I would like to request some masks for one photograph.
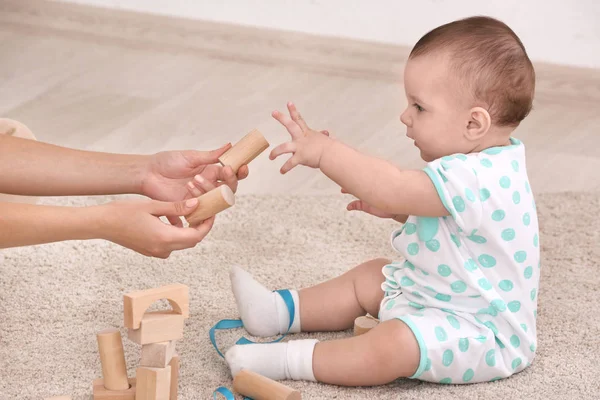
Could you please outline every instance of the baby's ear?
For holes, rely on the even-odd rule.
[[[469,119],[466,127],[465,134],[465,138],[471,141],[475,141],[480,139],[487,134],[491,126],[491,118],[488,111],[481,107],[475,107],[470,110]]]

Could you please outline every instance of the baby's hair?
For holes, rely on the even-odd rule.
[[[451,68],[476,101],[485,103],[493,123],[499,126],[517,126],[531,111],[535,88],[535,72],[532,64],[520,39],[505,23],[490,17],[478,16],[455,21],[436,28],[425,35],[417,42],[410,54],[410,59],[442,50],[448,52]]]

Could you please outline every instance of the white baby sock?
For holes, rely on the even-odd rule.
[[[316,381],[313,371],[312,361],[315,346],[318,341],[314,339],[307,339],[303,340],[293,340],[286,343],[258,344],[236,345],[229,349],[225,355],[225,359],[229,366],[233,377],[242,369],[248,369],[262,375],[274,380],[282,380],[286,379],[299,380]]]
[[[267,337],[274,336],[288,332],[289,321],[290,317],[288,310],[284,301],[280,294],[269,290],[255,280],[248,272],[237,266],[233,266],[230,273],[230,277],[233,291],[241,318],[245,328],[251,335],[262,337]],[[293,300],[295,308],[295,317],[289,332],[292,333],[297,333],[301,331],[299,307],[299,299],[297,291],[290,290]]]

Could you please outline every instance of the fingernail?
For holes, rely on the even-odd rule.
[[[198,199],[196,198],[192,198],[187,200],[186,201],[185,203],[187,207],[192,207],[198,204]]]
[[[196,175],[194,178],[197,182],[202,183],[204,183],[205,180],[204,179],[201,175]]]
[[[190,189],[195,189],[195,187],[192,182],[188,182],[188,184],[187,184]]]

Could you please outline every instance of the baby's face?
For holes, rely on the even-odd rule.
[[[446,155],[457,153],[469,153],[471,145],[464,137],[470,118],[470,100],[463,94],[468,92],[461,88],[457,78],[450,74],[448,63],[445,56],[440,54],[419,56],[409,60],[405,68],[404,83],[408,104],[400,119],[407,127],[407,136],[414,140],[414,144],[420,151],[422,159],[428,162]]]

